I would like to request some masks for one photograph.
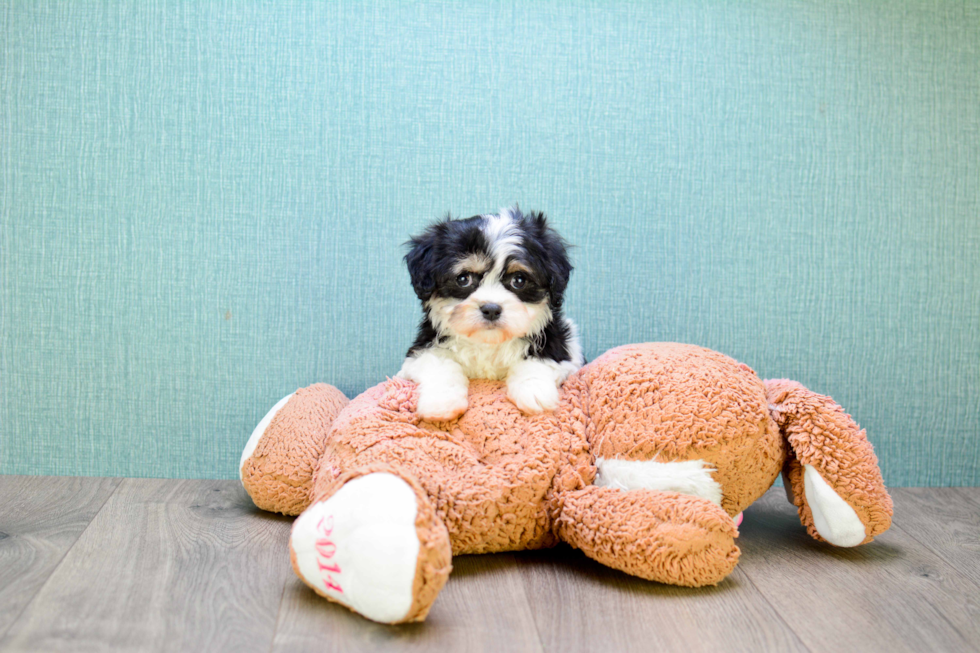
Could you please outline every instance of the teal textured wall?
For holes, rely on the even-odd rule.
[[[578,249],[567,309],[582,327],[587,356],[624,343],[650,340],[687,341],[727,352],[768,377],[790,377],[838,399],[870,433],[888,482],[895,485],[979,484],[980,469],[980,4],[971,2],[613,2],[426,3],[78,2],[5,2],[0,10],[0,196],[0,473],[234,477],[241,448],[254,424],[277,399],[299,386],[326,380],[353,394],[397,371],[419,315],[400,258],[405,237],[445,211],[464,216],[513,203],[545,211]]]

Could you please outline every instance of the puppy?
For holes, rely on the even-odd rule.
[[[572,269],[563,240],[548,224],[542,213],[523,215],[516,206],[493,214],[455,220],[446,217],[406,243],[412,247],[405,258],[415,292],[423,305],[424,317],[398,376],[419,383],[418,414],[429,420],[451,420],[467,410],[469,378],[505,380],[509,399],[527,414],[556,408],[559,385],[584,363],[576,325],[561,314],[563,295]]]

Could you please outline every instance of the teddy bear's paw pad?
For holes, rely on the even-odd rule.
[[[373,473],[351,480],[327,500],[313,504],[294,523],[290,543],[296,571],[306,583],[318,593],[349,608],[374,621],[392,623],[405,618],[413,603],[413,594],[420,544],[415,525],[418,507],[415,494],[410,485],[391,473]]]
[[[812,465],[804,465],[804,489],[807,503],[813,518],[813,525],[822,538],[831,544],[841,547],[852,547],[861,544],[866,538],[865,526],[851,506],[839,495],[831,487]]]
[[[253,431],[243,451],[239,466],[240,480],[244,480],[242,470],[246,462],[253,454],[259,442],[270,424],[276,415],[286,404],[291,399],[295,393],[290,393],[275,404],[269,411],[260,421]]]

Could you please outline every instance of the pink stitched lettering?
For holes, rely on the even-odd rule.
[[[331,541],[324,538],[321,538],[316,541],[315,547],[319,555],[325,558],[332,558],[336,551],[336,545]]]
[[[317,525],[317,529],[326,536],[328,536],[332,533],[333,523],[333,518],[332,514],[321,518]],[[323,523],[326,522],[326,525]]]
[[[337,546],[329,537],[332,533],[333,525],[333,515],[328,515],[321,518],[317,525],[317,529],[323,536],[316,540],[315,547],[317,554],[317,563],[324,583],[327,589],[343,594],[343,590],[338,580],[329,574],[341,574],[340,566],[335,563],[327,564],[324,560],[328,560],[336,554]]]
[[[341,570],[339,566],[336,563],[332,564],[324,564],[321,560],[317,559],[318,565],[321,572],[328,571],[339,574]]]

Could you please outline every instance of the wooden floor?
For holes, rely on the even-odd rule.
[[[874,543],[854,549],[837,549],[812,541],[777,488],[746,512],[739,542],[743,555],[735,572],[718,587],[694,590],[649,583],[603,567],[565,546],[549,551],[457,557],[454,572],[424,624],[397,627],[377,625],[319,598],[298,581],[288,565],[287,540],[291,519],[257,511],[237,482],[0,476],[0,651],[368,651],[589,651],[673,650],[692,651],[980,651],[980,488],[895,489],[896,524]]]

